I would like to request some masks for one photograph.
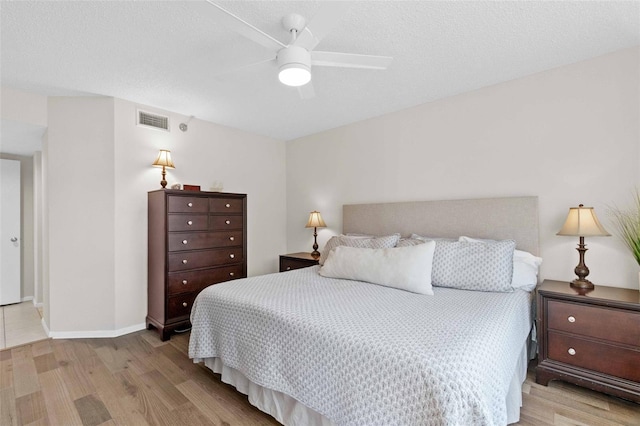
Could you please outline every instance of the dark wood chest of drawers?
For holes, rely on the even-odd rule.
[[[636,290],[599,286],[592,291],[580,294],[578,290],[572,288],[565,282],[545,280],[538,290],[538,318],[539,363],[536,369],[536,383],[547,385],[551,379],[559,379],[640,403],[640,293]]]
[[[240,194],[171,190],[157,190],[148,193],[148,314],[146,320],[147,328],[156,327],[163,341],[168,339],[173,331],[190,328],[189,316],[193,302],[200,291],[210,285],[234,279],[246,277],[247,269],[246,225],[247,219],[245,194]]]

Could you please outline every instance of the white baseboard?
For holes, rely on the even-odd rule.
[[[42,327],[43,325],[44,330],[48,337],[51,337],[51,334],[47,325],[44,318],[42,318],[41,321]]]
[[[49,331],[45,325],[45,330],[51,338],[56,339],[94,338],[111,338],[120,336],[145,329],[147,325],[143,323],[135,325],[116,330],[105,330],[83,331],[63,331],[59,332],[55,331]]]

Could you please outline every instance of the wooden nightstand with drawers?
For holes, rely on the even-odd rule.
[[[537,317],[539,352],[539,363],[536,369],[536,382],[546,386],[551,379],[558,379],[640,403],[640,292],[636,290],[610,287],[598,286],[592,291],[586,292],[570,287],[568,282],[545,280],[537,290]]]
[[[279,271],[284,272],[316,265],[320,264],[319,263],[319,257],[313,257],[310,253],[304,252],[295,253],[280,255],[280,267]]]

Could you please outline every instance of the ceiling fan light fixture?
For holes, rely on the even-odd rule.
[[[286,85],[295,87],[307,84],[311,79],[311,61],[310,54],[305,48],[293,45],[280,50],[277,55],[277,60],[279,67],[279,73],[278,75],[280,82]]]
[[[308,83],[311,79],[311,74],[309,68],[302,64],[293,63],[295,64],[285,64],[280,67],[280,70],[278,75],[280,82],[286,85],[295,87],[302,86]]]

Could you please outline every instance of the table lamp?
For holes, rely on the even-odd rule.
[[[316,249],[318,249],[317,238],[317,227],[326,227],[326,225],[322,218],[320,213],[317,211],[311,211],[310,214],[309,219],[305,227],[308,228],[314,228],[314,239],[313,250],[310,254],[314,257],[320,257],[320,252]]]

